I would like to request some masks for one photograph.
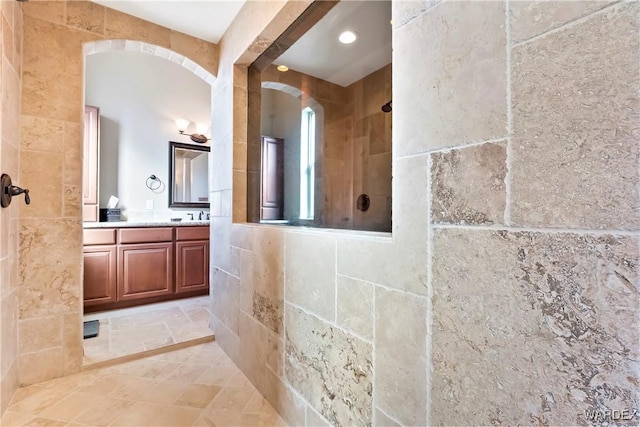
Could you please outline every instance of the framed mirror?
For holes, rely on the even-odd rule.
[[[192,207],[209,208],[208,168],[210,147],[204,146],[198,146],[170,141],[169,146],[169,207]]]

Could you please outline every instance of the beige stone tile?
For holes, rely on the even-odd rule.
[[[287,339],[286,343],[285,376],[289,382],[307,401],[333,424],[344,425],[369,425],[372,417],[372,397],[373,385],[372,346],[365,342],[297,309],[287,305],[286,318]]]
[[[628,52],[640,49],[639,39],[633,35],[638,29],[638,3],[625,3],[593,16],[583,22],[513,49],[513,117],[512,196],[513,200],[512,223],[523,226],[598,229],[638,229],[640,225],[640,199],[637,191],[639,148],[635,125],[639,120],[640,100],[637,95],[630,96],[628,88],[640,85],[639,62]]]
[[[18,355],[20,351],[19,345],[18,322],[18,304],[17,293],[13,292],[0,300],[0,331],[2,338],[2,344],[0,348],[0,371],[3,378],[8,373],[17,360]]]
[[[565,24],[581,17],[586,16],[609,5],[612,1],[606,0],[604,1],[587,1],[567,2],[561,1],[557,2],[541,1],[517,1],[509,4],[511,30],[511,34],[514,42],[518,42],[526,40],[541,34],[547,31],[560,27]]]
[[[432,164],[432,182],[431,186],[432,202],[431,207],[433,222],[440,223],[471,224],[484,224],[503,223],[506,203],[506,188],[505,179],[507,171],[506,156],[506,141],[500,143],[469,147],[442,153],[435,153],[431,154]]]
[[[242,411],[251,398],[255,390],[253,387],[223,387],[210,404],[208,408],[220,410]]]
[[[67,422],[52,419],[40,417],[36,417],[28,422],[28,426],[43,427],[62,427],[67,425]]]
[[[271,370],[279,375],[282,375],[283,349],[284,347],[282,339],[255,319],[241,312],[240,319],[240,335],[242,339],[239,353],[239,357],[235,361],[242,370],[245,375],[260,389],[264,389],[268,381],[267,370]]]
[[[338,289],[337,302],[337,321],[338,325],[348,330],[353,332],[363,338],[371,340],[373,336],[373,310],[374,290],[372,284],[340,275],[338,275],[337,280]]]
[[[238,372],[238,368],[230,362],[229,363],[217,364],[208,368],[196,379],[196,383],[212,385],[218,385],[223,386]]]
[[[37,386],[30,386],[17,389],[11,402],[8,410],[18,413],[29,413],[38,414],[63,399],[67,395],[68,391],[64,391],[55,389],[50,389]]]
[[[31,205],[26,205],[23,200],[24,196],[15,199],[19,202],[21,217],[32,217],[49,218],[62,216],[63,210],[63,196],[62,175],[63,154],[22,150],[20,159],[21,167],[20,185],[30,190]]]
[[[81,280],[78,265],[80,258],[82,242],[82,227],[79,219],[50,219],[46,220],[22,219],[20,230],[20,287],[19,291],[20,311],[20,318],[24,319],[68,312],[71,308],[80,307],[80,286]],[[56,262],[52,263],[53,258]]]
[[[128,382],[126,377],[118,375],[109,375],[100,378],[90,384],[78,387],[77,391],[87,394],[91,394],[101,396],[109,396],[107,395],[118,396],[114,392],[124,386]]]
[[[105,7],[89,1],[72,1],[67,3],[66,18],[66,22],[68,26],[77,28],[102,35],[104,33],[105,19]]]
[[[23,320],[18,322],[18,331],[20,338],[19,342],[21,354],[38,352],[39,350],[56,347],[62,347],[63,343],[63,317],[56,315],[39,318]]]
[[[75,122],[80,124],[83,110],[82,104],[83,84],[82,76],[83,70],[83,58],[82,44],[94,40],[96,36],[86,32],[38,20],[29,16],[25,16],[24,25],[24,50],[23,67],[22,114],[27,115]]]
[[[275,333],[280,334],[282,329],[284,279],[284,237],[281,231],[270,228],[255,228],[252,233],[253,237],[252,248],[263,248],[258,252],[254,250],[253,271],[253,316]]]
[[[140,373],[140,376],[148,378],[157,379],[165,379],[175,371],[180,365],[179,363],[166,361],[155,361],[154,363]]]
[[[15,358],[13,362],[2,376],[4,377],[0,383],[0,406],[3,411],[8,407],[13,396],[19,387],[18,368],[18,362]],[[2,423],[1,419],[0,423]]]
[[[145,426],[155,426],[160,421],[164,411],[167,409],[167,405],[158,403],[142,402],[137,402],[129,408],[129,409],[115,419],[112,425],[123,426],[130,426],[134,427]]]
[[[178,405],[182,405],[197,408],[206,408],[220,391],[222,387],[217,385],[195,384],[189,384],[180,396],[175,402]]]
[[[196,421],[202,412],[198,409],[181,406],[169,405],[162,413],[160,418],[155,425],[160,426],[192,426]]]
[[[327,421],[319,414],[313,409],[309,406],[306,406],[306,426],[311,427],[330,427],[331,424]]]
[[[82,208],[82,190],[81,186],[69,185],[64,185],[64,190],[63,209],[62,216],[76,218],[81,216]]]
[[[82,367],[83,347],[83,336],[80,311],[75,313],[68,313],[63,316],[63,329],[62,333],[63,337],[64,365],[64,369],[65,375],[67,375],[79,372],[81,365]]]
[[[66,184],[76,185],[80,186],[82,182],[83,152],[83,136],[82,127],[80,123],[65,122],[64,147],[64,175],[63,182]]]
[[[174,51],[183,55],[200,65],[215,76],[218,71],[218,58],[219,54],[217,45],[176,31],[170,31],[170,48]]]
[[[394,27],[400,27],[415,18],[419,16],[427,10],[441,2],[441,0],[423,0],[419,1],[413,0],[400,0],[392,8],[392,19]]]
[[[65,15],[67,2],[57,1],[35,1],[30,3],[23,5],[22,10],[26,16],[45,20],[51,22],[61,24],[65,24]]]
[[[239,290],[238,281],[218,268],[214,268],[211,275],[212,290],[214,297],[212,305],[212,313],[218,317],[232,333],[237,335],[238,331],[238,321],[239,311],[238,304]]]
[[[53,348],[34,353],[24,354],[19,357],[19,372],[20,384],[23,386],[37,383],[43,381],[62,376],[64,373],[64,353],[62,348]]]
[[[436,252],[443,254],[434,260],[433,335],[433,388],[431,412],[433,423],[464,424],[470,422],[482,424],[497,420],[501,424],[515,424],[544,419],[549,425],[568,424],[586,424],[585,411],[595,409],[594,402],[604,384],[610,384],[614,398],[604,398],[601,402],[606,408],[636,406],[638,339],[636,327],[639,321],[640,305],[635,297],[639,284],[636,265],[638,257],[638,239],[626,236],[490,231],[437,230],[434,243]],[[511,407],[512,401],[529,402],[525,411]],[[621,341],[616,337],[628,337]]]
[[[427,408],[426,389],[427,374],[426,345],[427,300],[399,292],[376,287],[375,292],[375,377],[376,405],[406,425],[426,425]]]
[[[109,396],[125,400],[143,400],[141,396],[148,395],[150,390],[154,388],[159,382],[158,380],[138,377],[131,377],[123,384],[113,392],[109,393]]]
[[[153,44],[167,48],[170,48],[170,36],[171,30],[127,14],[106,7],[105,20],[105,36],[108,38],[143,40],[147,43]]]
[[[86,411],[91,412],[96,404],[105,398],[99,396],[81,393],[70,393],[67,397],[43,411],[41,414],[44,417],[67,421],[73,421]]]
[[[85,411],[73,420],[84,425],[101,426],[105,426],[109,425],[119,417],[128,412],[135,403],[134,401],[128,400],[117,399],[101,396],[92,405],[90,409]]]
[[[243,426],[242,416],[242,412],[237,410],[231,410],[207,408],[199,417],[194,425],[206,427],[225,426]]]
[[[403,123],[414,123],[409,126],[399,126],[394,129],[394,155],[405,155],[418,153],[433,149],[458,145],[474,141],[483,141],[505,136],[507,131],[506,76],[506,35],[504,2],[444,2],[429,12],[421,15],[394,32],[393,63],[394,70],[393,77],[394,96],[393,113],[395,117],[402,117]],[[419,46],[420,55],[414,54]]]
[[[207,370],[208,366],[206,365],[199,365],[183,363],[181,364],[175,369],[168,374],[164,377],[169,380],[178,380],[182,381],[193,382],[203,374]]]
[[[9,64],[7,58],[3,56],[1,59],[1,78],[3,90],[1,96],[2,113],[3,115],[1,134],[2,140],[14,145],[19,145],[20,129],[20,104],[16,101],[20,99],[21,89],[21,81],[15,70]]]
[[[21,122],[21,148],[27,150],[57,152],[62,152],[64,149],[64,122],[57,120],[51,120],[38,117],[23,115]]]
[[[401,424],[393,420],[377,408],[374,411],[374,416],[373,425],[377,427],[401,427]]]
[[[178,398],[186,391],[189,384],[185,382],[169,380],[162,380],[143,393],[138,399],[146,401],[164,403],[175,403]]]
[[[288,233],[285,240],[285,285],[287,289],[287,300],[304,308],[330,321],[335,319],[336,265],[336,239],[331,236],[327,236],[293,233]]]
[[[2,415],[0,422],[1,426],[10,427],[17,427],[25,425],[29,425],[28,422],[37,417],[32,414],[24,413],[19,412],[7,411]]]

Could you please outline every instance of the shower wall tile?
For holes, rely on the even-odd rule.
[[[374,376],[377,406],[406,425],[426,425],[427,409],[427,360],[426,347],[427,299],[399,292],[375,287],[375,338],[374,345],[375,369]]]
[[[399,423],[391,419],[385,414],[377,408],[376,408],[374,412],[374,416],[373,425],[377,427],[402,427]]]
[[[80,123],[68,122],[64,122],[64,170],[63,182],[66,184],[81,185],[82,181],[82,170],[83,164],[82,160],[83,156],[83,127]]]
[[[2,66],[1,73],[2,91],[1,95],[2,115],[2,128],[0,134],[4,142],[13,145],[19,145],[20,125],[20,106],[19,102],[21,95],[21,80],[15,69],[4,55],[1,59]]]
[[[25,17],[31,17],[58,24],[66,24],[66,1],[37,1],[39,2],[26,3],[23,5],[23,9]]]
[[[393,25],[397,27],[401,27],[434,6],[441,2],[441,0],[398,0],[392,10],[392,17]]]
[[[0,378],[5,378],[15,363],[19,354],[18,331],[18,302],[17,293],[15,291],[5,296],[0,301],[0,333],[3,340],[0,346]]]
[[[509,3],[509,8],[512,38],[514,42],[521,42],[556,28],[601,9],[615,2],[611,0],[595,1],[578,1],[574,2],[562,1],[515,1]]]
[[[373,321],[374,285],[366,282],[339,275],[337,277],[337,324],[343,328],[354,333],[363,338],[370,340],[373,338]]]
[[[394,62],[393,82],[394,92],[393,115],[409,125],[394,127],[394,155],[401,156],[477,141],[485,141],[505,136],[507,132],[507,99],[505,7],[504,2],[443,2],[428,13],[422,14],[394,32]]]
[[[253,280],[253,306],[252,315],[276,334],[282,334],[284,289],[284,235],[277,229],[264,227],[266,228],[256,228],[253,232],[253,241],[252,245],[254,249],[253,269],[254,273]]]
[[[81,219],[21,219],[20,232],[20,286],[19,290],[20,310],[20,319],[75,312],[79,312],[80,306],[82,235]],[[56,262],[52,263],[53,258]]]
[[[306,408],[306,419],[305,417],[306,424],[304,425],[311,427],[329,427],[332,425],[320,415],[312,408],[308,405]]]
[[[239,280],[217,268],[214,268],[211,273],[211,290],[218,298],[212,298],[212,307],[213,313],[219,320],[223,322],[230,331],[238,336],[239,324]]]
[[[435,233],[434,249],[440,256],[434,259],[433,338],[432,424],[518,424],[579,425],[588,424],[585,411],[637,408],[640,403],[636,388],[640,377],[638,323],[640,319],[640,306],[636,296],[640,290],[638,239],[627,236],[447,229],[438,229]]]
[[[105,8],[105,38],[110,39],[120,39],[143,40],[147,43],[155,44],[156,45],[166,47],[170,46],[170,42],[171,30],[168,29],[130,15],[124,14],[113,9]]]
[[[219,50],[217,45],[188,35],[175,31],[170,31],[170,49],[180,53],[198,64],[215,76],[218,70],[218,62]]]
[[[436,223],[471,224],[490,224],[503,222],[506,202],[506,190],[505,179],[507,171],[506,157],[506,141],[499,143],[485,144],[431,155],[432,163],[432,186],[431,190],[432,198],[432,221]]]
[[[64,375],[64,357],[62,348],[53,348],[34,353],[21,355],[19,359],[19,381],[21,387],[45,381],[51,379],[60,377]]]
[[[21,338],[20,343],[20,354],[33,353],[45,349],[57,347],[62,347],[63,333],[63,328],[62,326],[63,320],[61,316],[49,316],[19,321],[18,332]]]
[[[66,24],[70,27],[72,27],[98,34],[104,34],[105,24],[105,7],[95,3],[87,1],[72,1],[67,2],[66,13]]]
[[[63,152],[65,148],[64,141],[64,136],[65,122],[57,120],[50,120],[44,118],[22,115],[21,123],[22,149],[34,151]]]
[[[21,200],[24,196],[16,197],[16,201],[20,201],[19,208],[22,217],[56,218],[62,216],[63,200],[61,196],[63,192],[62,177],[63,155],[59,153],[38,152],[21,150],[21,172],[20,185],[30,190],[31,205],[27,205]]]
[[[513,223],[521,226],[637,230],[640,226],[640,201],[638,192],[640,147],[636,130],[640,117],[640,98],[637,92],[630,92],[628,88],[640,85],[638,56],[630,53],[640,50],[640,40],[636,35],[640,30],[640,3],[623,3],[591,16],[586,20],[516,48],[513,52],[513,189]]]
[[[325,236],[296,233],[288,233],[285,238],[285,286],[287,290],[287,301],[298,305],[331,322],[335,319],[336,283],[336,239],[331,236]]]
[[[372,393],[373,389],[372,376],[372,349],[371,345],[287,304],[286,313],[286,344],[285,377],[305,398],[309,403],[333,425],[362,426],[370,425],[372,416]]]

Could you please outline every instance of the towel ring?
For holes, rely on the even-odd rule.
[[[148,188],[153,191],[157,190],[158,189],[162,186],[162,182],[156,175],[152,174],[147,179],[145,183],[147,187]]]

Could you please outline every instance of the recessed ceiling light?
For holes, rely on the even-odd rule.
[[[338,38],[341,43],[346,44],[350,44],[356,41],[358,35],[354,32],[349,30],[341,33]]]
[[[278,67],[277,65],[277,70],[283,72],[285,72],[289,70],[289,67],[285,65],[279,65]]]

